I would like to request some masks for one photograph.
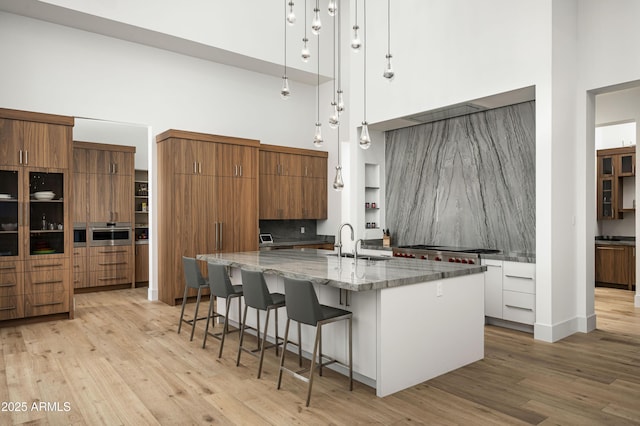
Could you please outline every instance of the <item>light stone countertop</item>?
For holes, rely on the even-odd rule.
[[[360,258],[357,263],[351,258],[338,259],[331,251],[312,249],[286,249],[280,250],[196,255],[198,260],[275,274],[284,277],[309,280],[315,283],[353,291],[362,291],[375,290],[480,273],[486,271],[486,266],[428,261],[417,261],[410,259],[391,258],[387,260],[369,261]]]
[[[536,257],[535,253],[517,252],[499,252],[501,253],[489,254],[480,254],[480,259],[487,259],[507,261],[526,263],[536,263]]]

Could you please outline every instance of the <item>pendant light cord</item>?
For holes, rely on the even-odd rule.
[[[388,0],[388,55],[390,55],[390,0]]]
[[[367,117],[366,110],[367,105],[366,96],[366,70],[367,48],[367,40],[366,35],[367,31],[366,14],[366,0],[363,6],[363,33],[364,41],[363,58],[364,64],[363,68],[364,68],[363,76],[364,76],[363,80],[364,96],[363,95],[364,101],[364,120],[366,123],[366,115]],[[357,10],[357,0],[356,2],[356,12]],[[356,17],[357,19],[357,12]]]
[[[284,77],[288,76],[287,75],[287,42],[286,44],[287,38],[287,0],[284,0],[284,15],[285,19],[284,26]]]
[[[319,87],[320,81],[319,77],[320,65],[320,36],[318,33],[317,38],[317,91],[317,123],[320,123],[319,112]]]

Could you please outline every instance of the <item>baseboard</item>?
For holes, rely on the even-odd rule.
[[[158,290],[154,288],[149,287],[148,290],[148,296],[147,296],[149,301],[158,301]]]
[[[640,307],[640,293],[636,292],[634,300],[636,301],[634,303],[635,307]]]
[[[576,317],[551,325],[536,323],[534,325],[534,339],[553,343],[563,339],[579,331],[579,319]]]

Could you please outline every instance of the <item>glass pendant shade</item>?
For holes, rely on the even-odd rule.
[[[353,38],[351,42],[351,47],[353,51],[357,53],[362,45],[362,43],[359,37],[358,32],[359,26],[354,24],[353,28],[354,32]]]
[[[311,54],[309,49],[307,45],[308,40],[305,36],[305,38],[303,38],[303,47],[301,53],[302,61],[306,63],[309,59]]]
[[[318,8],[314,8],[314,15],[311,26],[312,32],[314,35],[318,35],[322,27],[322,24],[320,18],[320,11]]]
[[[384,57],[386,57],[386,65],[382,76],[390,81],[392,80],[394,76],[394,72],[391,61],[392,55],[388,54]]]
[[[290,1],[288,4],[290,8],[289,7],[289,12],[286,19],[288,24],[292,26],[293,25],[295,24],[296,20],[296,16],[293,10],[294,3],[292,2],[294,1]]]
[[[343,96],[343,92],[342,90],[338,90],[337,93],[337,100],[336,111],[339,113],[343,112],[345,107]]]
[[[339,113],[337,111],[337,104],[333,101],[331,104],[333,108],[333,112],[328,121],[329,123],[330,128],[335,129],[340,125],[339,117]]]
[[[337,8],[337,4],[336,4],[335,0],[330,0],[328,6],[328,12],[329,16],[335,16]]]
[[[365,120],[365,122],[362,122],[362,128],[359,143],[360,148],[367,150],[371,145],[371,141],[368,128],[368,124]]]
[[[324,141],[323,140],[321,130],[321,123],[317,122],[315,125],[316,127],[313,142],[314,146],[318,147],[322,146]]]
[[[282,76],[283,82],[280,94],[282,99],[286,100],[289,98],[290,94],[290,90],[287,76]]]
[[[336,168],[336,174],[334,179],[333,186],[334,190],[338,191],[339,193],[344,187],[344,183],[342,175],[342,169],[341,165],[337,165]]]

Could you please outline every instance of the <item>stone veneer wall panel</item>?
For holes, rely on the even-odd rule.
[[[429,244],[469,247],[495,248],[508,252],[521,252],[535,253],[535,102],[531,101],[459,117],[387,132],[386,137],[386,227],[390,228],[394,239],[394,245]]]

